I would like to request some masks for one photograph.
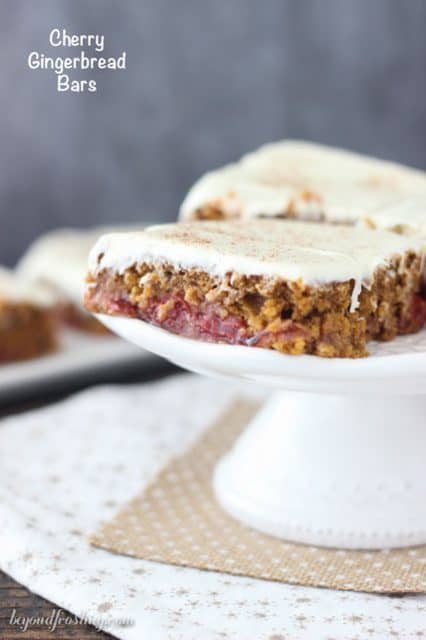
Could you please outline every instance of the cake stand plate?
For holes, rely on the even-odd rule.
[[[283,355],[270,350],[201,342],[180,337],[138,320],[98,315],[99,320],[122,337],[189,370],[218,377],[249,380],[276,390],[237,441],[232,449],[217,465],[213,480],[216,497],[225,510],[240,521],[265,533],[301,543],[334,547],[371,549],[426,544],[426,335],[422,333],[397,339],[391,343],[371,345],[369,358],[355,360]]]

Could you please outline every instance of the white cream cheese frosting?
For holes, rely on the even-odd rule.
[[[134,264],[145,262],[159,264],[166,262],[181,268],[196,268],[221,277],[228,273],[277,277],[292,281],[300,280],[311,285],[354,280],[352,309],[356,308],[362,285],[368,285],[377,267],[389,264],[392,257],[403,254],[410,249],[421,253],[421,241],[387,232],[331,225],[318,225],[306,222],[266,220],[257,220],[248,225],[241,221],[168,224],[149,227],[142,232],[121,234],[109,234],[100,238],[90,253],[89,269],[93,274],[106,268],[120,273]]]
[[[92,246],[101,235],[110,231],[131,230],[130,226],[120,227],[100,227],[88,229],[59,229],[46,234],[37,239],[29,248],[17,265],[17,273],[34,282],[46,283],[54,287],[61,296],[83,310],[83,298],[84,280],[86,272],[88,255]]]
[[[265,216],[269,217],[291,215],[303,219],[354,223],[371,212],[390,206],[403,197],[417,193],[426,203],[426,172],[335,148],[299,141],[286,140],[264,146],[254,152],[244,156],[237,162],[208,173],[198,180],[190,190],[180,209],[180,219],[190,219],[196,210],[206,205],[216,206],[225,212],[226,216],[246,218]],[[426,204],[422,210],[426,219]]]
[[[19,276],[12,271],[0,266],[0,302],[21,303],[27,303],[35,306],[44,307],[49,307],[54,305],[57,299],[53,291],[47,286],[30,282],[25,278]]]
[[[390,206],[373,211],[361,221],[362,224],[379,229],[383,229],[401,233],[408,235],[421,235],[424,242],[426,239],[426,197],[417,196],[413,195],[399,200]]]

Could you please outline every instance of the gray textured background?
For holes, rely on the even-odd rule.
[[[286,137],[300,137],[340,145],[426,168],[426,2],[422,0],[217,0],[0,0],[0,159],[0,262],[12,263],[33,237],[51,227],[146,219],[172,220],[188,187],[204,171],[228,161],[266,141]],[[128,71],[99,73],[97,94],[57,94],[53,74],[27,70],[27,54],[36,48],[52,55],[47,38],[52,27],[65,27],[69,32],[105,33],[108,55],[128,50]]]

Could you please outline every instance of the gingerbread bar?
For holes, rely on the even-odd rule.
[[[181,220],[197,220],[269,217],[290,218],[346,224],[354,224],[370,214],[394,205],[400,199],[416,195],[422,201],[421,214],[426,225],[426,174],[419,170],[338,149],[305,142],[287,140],[267,145],[245,156],[237,162],[211,172],[199,179],[189,192],[181,207],[180,216]]]
[[[50,292],[40,287],[31,286],[6,269],[0,268],[0,364],[29,359],[49,353],[56,348],[56,325],[53,312],[54,299]]]
[[[426,319],[426,305],[422,295],[422,252],[419,242],[393,233],[290,221],[259,220],[247,225],[240,221],[171,224],[151,227],[139,233],[105,235],[99,240],[91,252],[85,298],[86,308],[92,312],[140,319],[179,335],[200,340],[273,349],[288,354],[313,354],[326,357],[358,357],[366,355],[368,340],[390,340],[401,334],[415,332],[422,328]]]
[[[89,251],[98,237],[103,233],[116,230],[105,228],[86,229],[59,229],[46,234],[37,239],[30,247],[17,265],[17,272],[27,279],[37,284],[48,285],[57,292],[56,315],[60,323],[82,331],[104,334],[108,333],[105,327],[92,316],[85,311],[83,304],[83,284]]]

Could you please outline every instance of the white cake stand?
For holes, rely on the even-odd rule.
[[[301,543],[346,548],[375,548],[408,546],[426,543],[426,333],[400,338],[388,344],[372,345],[370,358],[354,360],[282,355],[270,350],[208,343],[182,338],[138,320],[98,315],[99,320],[122,337],[183,367],[202,374],[228,378],[240,378],[278,389],[215,469],[214,490],[221,505],[238,520],[265,533]]]

